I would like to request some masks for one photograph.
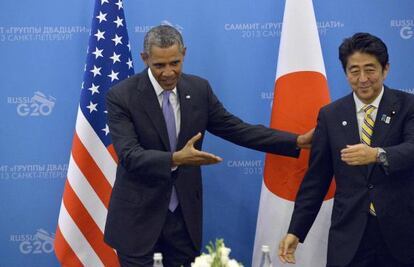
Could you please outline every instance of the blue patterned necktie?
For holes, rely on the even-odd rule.
[[[163,93],[162,109],[167,128],[170,146],[171,152],[174,152],[176,149],[177,139],[175,118],[173,108],[170,102],[170,95],[172,91],[170,90],[164,90]],[[174,186],[173,185],[169,206],[169,210],[172,212],[177,208],[178,204],[178,199],[176,191]]]

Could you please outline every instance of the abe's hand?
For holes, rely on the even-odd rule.
[[[296,263],[295,256],[295,252],[297,247],[299,243],[299,238],[292,234],[289,233],[280,241],[279,245],[278,254],[279,258],[282,263]]]
[[[201,151],[194,148],[194,144],[202,137],[201,133],[198,133],[188,141],[182,149],[178,151],[173,153],[172,162],[173,160],[173,166],[186,165],[191,165],[196,166],[214,164],[221,162],[223,159],[213,154]]]
[[[307,149],[311,148],[311,145],[314,132],[315,129],[314,128],[312,129],[306,133],[302,135],[299,135],[297,139],[297,146],[300,148],[307,148]]]
[[[354,145],[347,145],[347,147],[341,150],[341,160],[348,164],[352,166],[365,165],[376,162],[377,155],[378,151],[378,148],[373,148],[365,144],[358,144]]]

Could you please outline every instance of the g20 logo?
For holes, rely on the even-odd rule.
[[[405,39],[407,39],[405,40],[410,39],[414,37],[414,32],[413,27],[409,26],[405,26],[400,29],[400,34],[401,38]]]
[[[52,253],[54,250],[54,236],[42,229],[39,229],[35,235],[33,240],[26,240],[21,242],[19,246],[20,252],[23,254],[31,254]]]
[[[55,105],[56,98],[52,97],[51,96],[47,97],[42,93],[38,91],[37,90],[29,103],[20,103],[17,107],[17,113],[21,116],[46,116],[50,115]]]

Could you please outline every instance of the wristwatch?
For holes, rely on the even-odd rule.
[[[387,154],[385,150],[382,148],[378,148],[377,157],[377,163],[381,164],[386,167],[388,166]]]

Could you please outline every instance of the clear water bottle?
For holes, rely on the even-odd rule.
[[[265,245],[263,245],[261,249],[262,253],[261,254],[261,259],[259,267],[272,267],[272,264],[270,255],[270,251],[269,246]]]
[[[153,267],[163,267],[162,258],[163,260],[162,253],[154,253],[153,258]]]

